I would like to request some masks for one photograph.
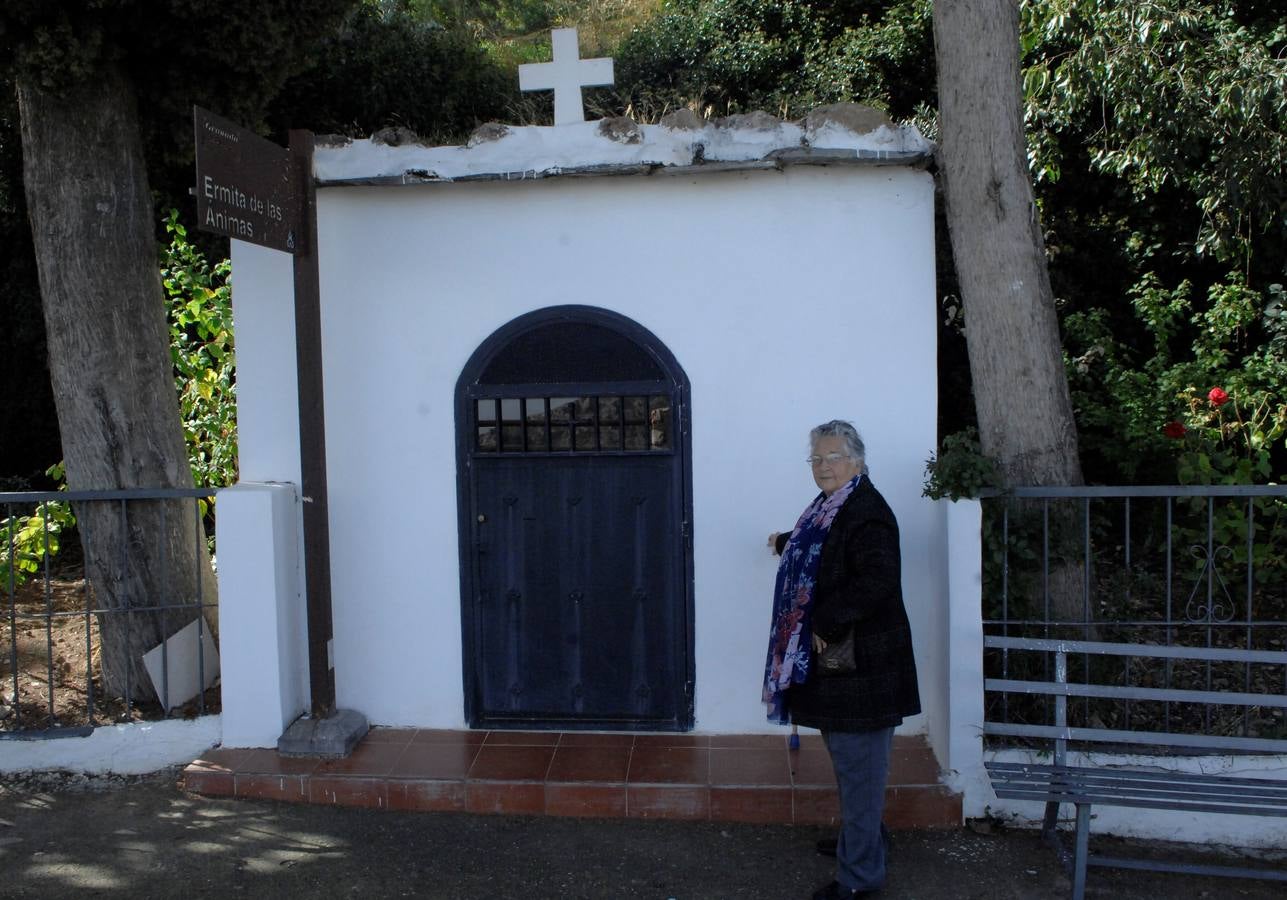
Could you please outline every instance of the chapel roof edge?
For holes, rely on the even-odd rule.
[[[711,119],[702,118],[693,110],[675,110],[657,123],[641,123],[625,116],[551,126],[486,123],[475,130],[465,145],[427,146],[405,128],[385,129],[368,139],[318,139],[314,159],[314,176],[319,186],[370,184],[417,184],[489,180],[507,181],[570,176],[643,174],[782,167],[788,165],[929,165],[936,147],[912,125],[894,123],[883,111],[848,102],[816,108],[800,120],[787,121],[762,111]]]

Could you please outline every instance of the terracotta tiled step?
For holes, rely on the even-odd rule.
[[[790,751],[783,735],[725,735],[443,731],[407,729],[373,729],[348,759],[324,761],[284,758],[272,750],[213,749],[185,769],[186,788],[198,794],[396,809],[571,816],[659,818],[828,825],[838,822],[838,800],[829,758],[818,735],[802,735],[799,750]],[[922,737],[895,738],[885,817],[892,828],[946,827],[961,823],[961,799],[939,784],[937,763]]]

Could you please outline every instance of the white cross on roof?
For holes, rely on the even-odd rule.
[[[553,62],[519,65],[520,91],[554,89],[554,125],[584,122],[581,89],[585,86],[604,86],[613,84],[613,62],[611,58],[580,59],[577,32],[576,28],[552,29]]]

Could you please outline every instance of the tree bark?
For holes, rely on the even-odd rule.
[[[939,163],[949,232],[965,318],[965,333],[982,450],[997,461],[1006,485],[1031,486],[1082,484],[1075,422],[1069,393],[1042,232],[1027,163],[1019,53],[1019,10],[1016,0],[934,0],[934,25],[940,117]],[[1084,609],[1085,573],[1079,543],[1067,537],[1076,533],[1076,513],[1068,503],[1052,505],[1048,521],[1042,514],[1042,500],[1016,503],[1018,529],[1037,536],[1046,521],[1051,529],[1048,594],[1051,614],[1060,621],[1086,621],[1086,637],[1094,636],[1089,611]],[[1029,613],[1039,615],[1046,598],[1032,597]]]
[[[1076,432],[1042,236],[1027,163],[1019,63],[1019,12],[1016,0],[935,0],[934,12],[941,136],[939,159],[949,230],[965,316],[965,332],[983,452],[997,460],[1008,485],[1073,485],[1082,483]]]
[[[72,490],[192,487],[192,477],[180,420],[160,278],[152,209],[133,87],[123,72],[111,65],[71,88],[56,93],[28,80],[18,80],[25,190],[35,247],[47,334],[48,356],[69,486]],[[141,655],[197,617],[196,601],[214,605],[218,596],[194,499],[167,501],[85,502],[75,505],[87,573],[99,610],[103,678],[109,694],[147,699],[157,696],[142,666]],[[164,612],[126,611],[157,606],[178,607]]]

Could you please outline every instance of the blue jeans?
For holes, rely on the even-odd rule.
[[[885,880],[886,864],[881,824],[894,728],[857,732],[824,732],[823,737],[831,757],[839,788],[842,824],[837,846],[837,880],[841,886],[850,890],[873,890],[882,887]]]

